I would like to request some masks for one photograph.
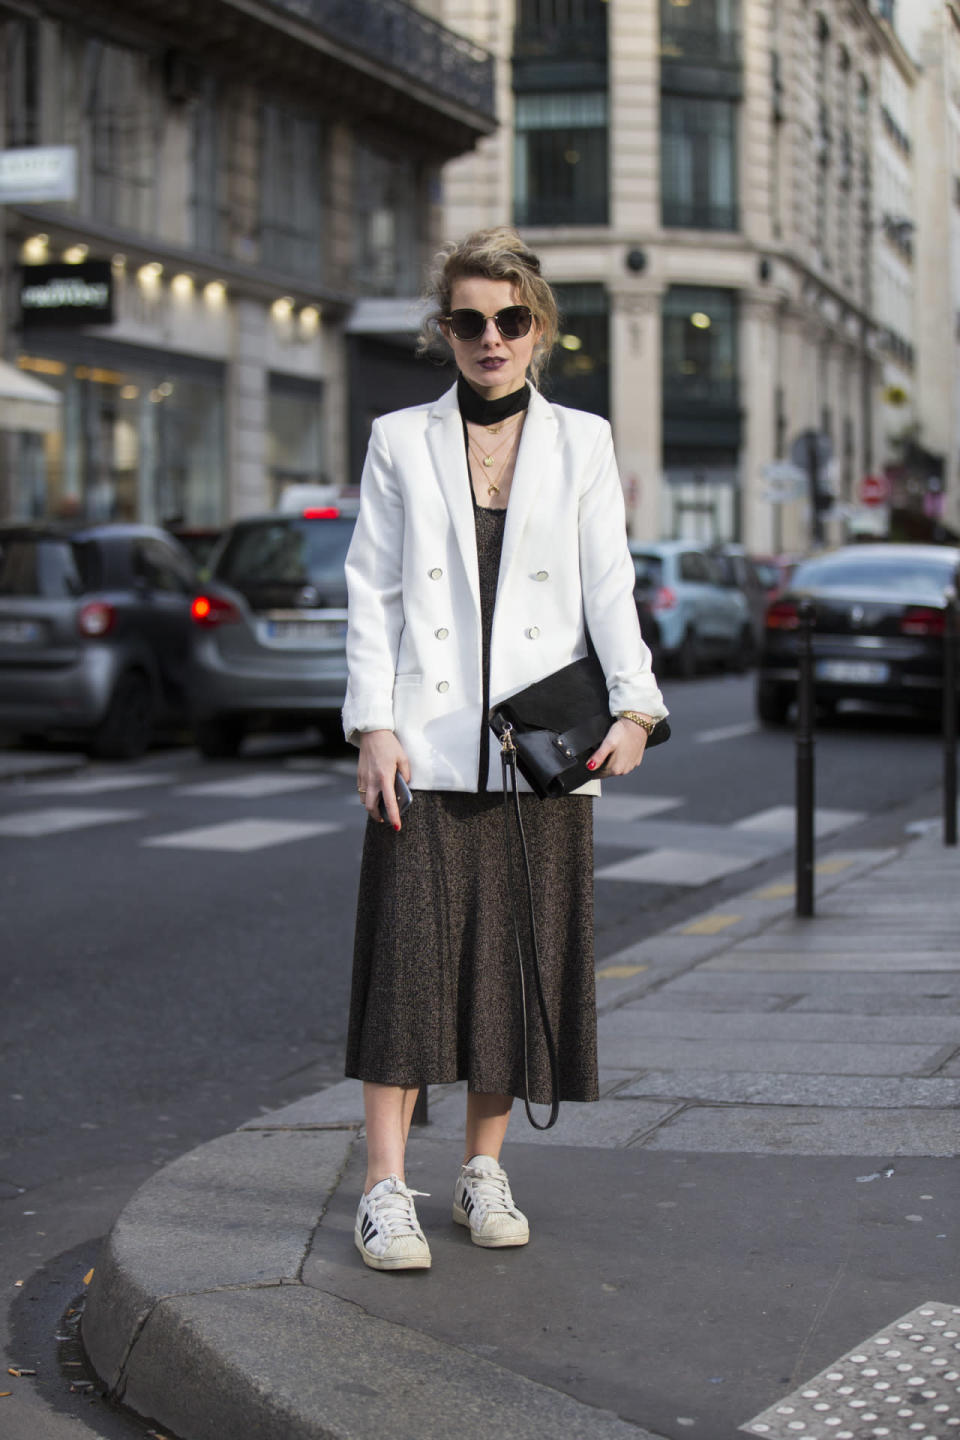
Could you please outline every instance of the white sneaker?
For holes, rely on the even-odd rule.
[[[528,1219],[515,1206],[506,1172],[492,1156],[477,1155],[461,1168],[455,1187],[453,1210],[453,1221],[469,1227],[473,1243],[483,1247],[492,1248],[525,1245],[529,1239]]]
[[[365,1263],[372,1268],[381,1270],[431,1268],[431,1256],[428,1244],[417,1219],[413,1197],[427,1193],[410,1189],[394,1174],[374,1185],[368,1194],[362,1195],[358,1208],[355,1227],[355,1243]]]

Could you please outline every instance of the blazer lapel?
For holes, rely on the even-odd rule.
[[[542,494],[542,489],[552,471],[558,432],[557,422],[549,403],[531,386],[531,398],[520,441],[507,509],[498,583],[498,596],[517,552],[530,515]]]
[[[480,611],[479,576],[475,526],[462,423],[454,386],[438,399],[430,411],[427,430],[427,441],[436,472],[437,480],[447,506],[478,615]]]

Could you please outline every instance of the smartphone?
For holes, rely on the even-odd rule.
[[[412,804],[412,792],[398,769],[395,775],[395,792],[401,819]],[[379,809],[381,817],[386,821],[387,813],[382,793],[379,799]]]

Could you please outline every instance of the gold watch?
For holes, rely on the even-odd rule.
[[[652,734],[659,721],[642,715],[637,712],[629,710],[626,710],[618,713],[617,718],[629,720],[636,724],[645,730],[648,736]]]

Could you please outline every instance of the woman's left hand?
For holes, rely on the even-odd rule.
[[[620,719],[614,721],[602,743],[587,763],[587,768],[605,777],[628,774],[640,765],[647,741],[647,733],[643,727],[630,720]]]

